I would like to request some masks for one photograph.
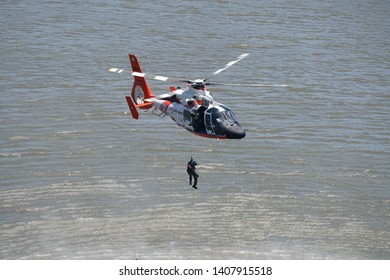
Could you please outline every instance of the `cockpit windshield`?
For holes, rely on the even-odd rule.
[[[226,122],[231,124],[235,124],[239,125],[237,120],[232,110],[229,108],[223,105],[218,105],[220,106],[213,107],[207,110],[206,113],[210,113],[212,117],[212,122],[215,123]]]
[[[219,105],[224,109],[224,114],[225,114],[228,120],[234,123],[238,124],[238,122],[232,110],[229,108],[223,105]]]

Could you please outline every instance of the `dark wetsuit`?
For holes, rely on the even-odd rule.
[[[195,161],[191,158],[187,165],[187,172],[189,175],[189,183],[191,186],[192,182],[192,177],[194,177],[194,183],[192,187],[196,189],[197,189],[197,181],[199,176],[196,172],[196,168],[195,166],[197,165],[196,161]]]

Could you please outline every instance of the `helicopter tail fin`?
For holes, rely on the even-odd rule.
[[[131,113],[134,119],[139,119],[139,114],[137,108],[145,109],[149,109],[152,107],[152,103],[149,101],[144,101],[148,99],[155,97],[152,92],[145,78],[145,74],[142,73],[142,69],[139,62],[137,58],[134,54],[129,54],[130,63],[133,71],[132,76],[134,77],[134,81],[131,93],[131,96],[125,96],[127,102]]]
[[[131,96],[125,96],[127,102],[130,109],[131,114],[134,119],[138,119],[139,118],[139,114],[137,110],[138,108],[142,109],[147,110],[153,107],[153,103],[149,101],[139,104],[135,104],[134,101]]]
[[[132,68],[133,73],[132,74],[134,78],[134,82],[132,90],[131,95],[136,104],[142,104],[144,99],[152,98],[155,97],[152,92],[145,78],[141,67],[137,57],[133,54],[129,54],[130,63]]]
[[[134,119],[138,119],[139,118],[139,114],[137,110],[137,108],[134,103],[134,102],[130,96],[125,96],[127,102],[130,109],[130,111]]]

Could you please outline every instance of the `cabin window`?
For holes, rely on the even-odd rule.
[[[191,114],[189,110],[185,110],[184,109],[183,114],[185,120],[189,120],[190,122],[191,118]]]

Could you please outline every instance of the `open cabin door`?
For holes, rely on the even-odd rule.
[[[206,111],[205,116],[205,124],[206,132],[211,135],[215,135],[214,129],[212,123],[212,114]]]

